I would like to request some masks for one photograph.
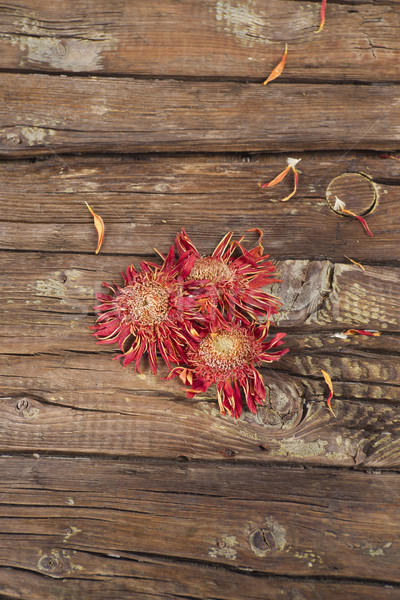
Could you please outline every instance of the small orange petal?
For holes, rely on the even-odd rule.
[[[289,164],[287,167],[272,180],[260,186],[261,189],[275,186],[281,182],[286,176],[289,171],[290,171],[291,167]]]
[[[361,270],[365,272],[365,267],[360,263],[349,257],[345,255],[343,256],[346,258],[361,269]]]
[[[365,330],[350,329],[345,332],[344,331],[344,335],[354,335],[373,336],[379,336],[382,334],[379,331]]]
[[[329,409],[334,416],[336,416],[331,406],[331,400],[333,397],[333,387],[331,378],[329,374],[325,371],[321,369],[324,379],[329,389],[329,395],[327,400],[327,404]]]
[[[315,32],[318,33],[323,29],[325,24],[326,4],[326,0],[322,0],[320,12],[320,24],[319,29]]]
[[[104,237],[105,232],[105,228],[103,220],[100,216],[95,213],[86,201],[84,202],[92,215],[94,220],[94,224],[98,234],[98,244],[95,253],[98,254],[102,245]]]
[[[258,245],[262,254],[264,252],[264,248],[261,241],[263,236],[263,232],[261,229],[257,228],[254,228],[246,230],[248,232],[254,232],[258,234],[259,236]]]
[[[263,83],[263,85],[265,85],[272,81],[281,75],[285,66],[287,56],[288,46],[289,45],[285,44],[285,50],[281,60],[272,71],[271,73],[268,77]]]
[[[371,237],[373,237],[373,234],[369,228],[364,218],[358,215],[353,212],[343,208],[341,211],[342,213],[347,214],[354,217],[355,218],[361,223],[365,230],[367,234]]]
[[[296,167],[292,167],[293,172],[294,176],[294,188],[292,192],[287,196],[284,198],[280,200],[283,202],[284,202],[288,200],[293,197],[297,190],[298,180],[298,171],[294,168]]]

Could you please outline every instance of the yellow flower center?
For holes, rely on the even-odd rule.
[[[250,360],[251,350],[247,335],[238,330],[227,331],[225,330],[220,330],[209,334],[201,342],[198,350],[200,362],[211,368],[226,372],[241,366]]]
[[[135,283],[120,290],[118,297],[118,304],[125,317],[127,323],[138,321],[145,325],[153,325],[161,323],[167,315],[169,306],[168,301],[169,295],[166,289],[160,285],[152,282],[146,283]]]
[[[208,257],[200,258],[196,260],[192,269],[190,276],[193,279],[201,279],[199,280],[207,279],[214,283],[218,283],[222,279],[229,279],[232,274],[229,266],[219,259]]]

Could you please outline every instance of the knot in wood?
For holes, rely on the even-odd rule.
[[[39,559],[38,566],[40,570],[49,573],[56,573],[59,568],[60,564],[60,558],[58,552],[53,553],[44,555]]]
[[[378,187],[373,181],[371,177],[363,173],[345,173],[333,179],[329,184],[326,191],[326,200],[330,208],[340,216],[344,216],[340,211],[334,209],[335,201],[338,198],[345,203],[345,208],[361,216],[369,214],[376,208],[378,200]]]
[[[225,457],[227,458],[231,458],[235,457],[237,453],[233,450],[228,448],[224,448],[220,450],[220,454]]]
[[[262,555],[276,548],[276,544],[275,539],[273,533],[269,529],[263,528],[258,528],[250,533],[249,539],[251,547],[254,553],[258,555],[262,553]]]
[[[16,406],[17,410],[27,410],[29,407],[29,402],[27,398],[22,398],[17,401]]]

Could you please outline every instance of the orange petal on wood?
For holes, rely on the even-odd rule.
[[[360,263],[349,257],[345,255],[343,256],[346,258],[361,269],[361,270],[365,272],[365,267]]]
[[[333,387],[331,378],[329,374],[325,371],[321,369],[324,379],[329,389],[329,395],[327,400],[327,404],[329,409],[334,416],[336,416],[331,406],[331,401],[333,397]]]
[[[323,29],[325,24],[326,4],[326,0],[322,0],[320,12],[320,24],[319,29],[315,32],[318,33]]]
[[[246,230],[248,232],[254,232],[258,234],[259,236],[258,245],[262,253],[264,250],[264,248],[261,241],[263,236],[263,232],[261,229],[257,228],[254,228]]]
[[[288,46],[289,45],[285,44],[285,50],[281,60],[273,70],[266,80],[262,84],[265,85],[272,81],[281,75],[285,66],[287,56]]]
[[[293,169],[294,177],[294,188],[292,192],[287,196],[284,198],[280,200],[283,202],[284,202],[288,200],[293,197],[297,190],[298,180],[298,171],[294,168],[296,167],[290,167]]]
[[[353,212],[343,208],[341,211],[342,213],[347,214],[354,217],[355,218],[361,223],[367,234],[371,237],[373,237],[373,234],[369,228],[364,218],[358,215]]]
[[[102,245],[104,239],[105,229],[104,223],[102,218],[93,211],[89,204],[85,201],[85,203],[87,207],[92,215],[94,220],[94,224],[98,234],[98,244],[95,253],[98,254]]]
[[[379,331],[365,330],[350,329],[345,332],[344,331],[344,335],[354,335],[373,336],[379,336],[382,334]]]
[[[275,186],[281,182],[286,176],[292,167],[289,164],[285,169],[272,180],[271,181],[261,185],[260,186],[261,189]]]

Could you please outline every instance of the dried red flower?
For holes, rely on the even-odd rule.
[[[127,268],[126,274],[122,273],[124,280],[124,286],[102,284],[112,291],[114,295],[98,294],[97,297],[102,303],[94,309],[100,313],[94,328],[96,336],[101,344],[110,344],[117,343],[122,353],[115,358],[124,357],[123,363],[124,367],[134,361],[138,371],[141,358],[147,351],[152,372],[156,373],[157,367],[156,348],[170,367],[170,362],[177,363],[186,361],[186,347],[194,344],[192,337],[196,332],[190,324],[190,320],[185,318],[190,314],[190,300],[185,297],[182,283],[177,279],[182,267],[176,263],[173,245],[161,266],[142,261],[140,273],[132,265]]]
[[[275,277],[275,267],[267,255],[262,254],[264,250],[261,244],[262,231],[256,230],[260,236],[259,245],[248,251],[241,245],[242,237],[238,242],[232,241],[233,232],[228,232],[222,239],[210,256],[202,257],[183,229],[177,237],[175,242],[182,267],[181,276],[186,279],[185,288],[190,296],[196,298],[199,311],[213,321],[220,321],[225,311],[241,320],[247,320],[247,317],[254,318],[261,315],[268,317],[278,311],[279,302],[276,297],[265,292],[260,288],[278,281]],[[237,247],[240,251],[240,255],[235,257],[234,254]]]
[[[282,339],[286,334],[278,333],[270,341],[266,341],[269,328],[269,322],[263,325],[251,324],[245,322],[224,320],[219,323],[210,326],[202,331],[194,349],[188,350],[188,367],[178,366],[172,370],[168,378],[179,376],[184,383],[191,386],[186,396],[193,398],[196,394],[205,392],[212,384],[216,384],[219,404],[221,413],[227,412],[231,416],[239,418],[242,411],[242,391],[247,405],[252,413],[256,413],[258,404],[264,404],[266,393],[262,377],[255,367],[262,362],[270,362],[279,360],[289,349],[283,349],[271,352],[272,349],[282,344]]]

